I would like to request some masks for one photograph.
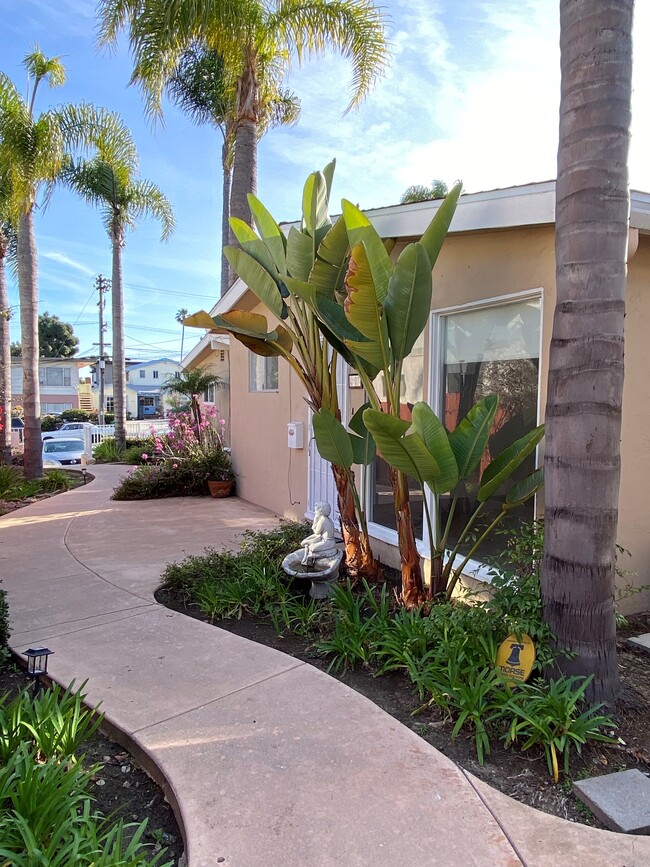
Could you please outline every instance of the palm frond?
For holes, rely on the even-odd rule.
[[[139,180],[131,184],[128,191],[129,201],[129,212],[134,218],[149,217],[157,220],[162,224],[161,239],[166,240],[173,233],[175,226],[173,211],[169,201],[155,184],[146,180]]]

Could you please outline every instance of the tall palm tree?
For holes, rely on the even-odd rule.
[[[198,125],[211,125],[220,131],[223,138],[221,154],[222,167],[221,262],[221,296],[225,294],[233,280],[233,275],[223,251],[230,239],[230,194],[236,127],[236,91],[226,73],[222,56],[213,49],[194,43],[182,55],[166,89],[171,100]],[[260,138],[269,127],[296,124],[300,113],[300,103],[296,95],[280,87],[277,81],[264,79],[260,84],[263,91],[259,132]]]
[[[34,212],[41,189],[50,187],[62,170],[66,157],[65,143],[58,111],[47,111],[35,117],[34,108],[39,85],[45,80],[52,88],[65,82],[65,70],[59,58],[46,58],[37,48],[25,56],[24,63],[28,77],[28,98],[23,99],[13,83],[4,73],[0,73],[0,164],[6,172],[11,190],[10,207],[13,221],[17,228],[17,249],[22,351],[24,422],[25,426],[24,471],[27,479],[42,477],[42,449],[40,425],[40,401],[38,371],[38,271],[34,221]]]
[[[545,544],[542,574],[544,616],[560,644],[577,654],[572,660],[561,659],[561,668],[567,672],[594,676],[590,691],[592,700],[611,701],[618,688],[614,611],[615,551],[620,470],[620,438],[623,385],[623,338],[629,203],[627,161],[629,140],[632,56],[631,39],[633,0],[561,0],[561,91],[556,212],[557,299],[550,356],[546,424],[545,475]]]
[[[180,350],[181,362],[183,357],[184,337],[185,326],[183,320],[188,316],[188,311],[186,308],[182,308],[177,311],[175,315],[175,319],[177,323],[181,324],[182,329],[181,344],[181,352]]]
[[[103,44],[114,43],[121,29],[128,26],[130,47],[135,62],[131,80],[141,86],[146,97],[148,112],[159,115],[163,92],[184,51],[197,40],[222,56],[227,79],[234,82],[235,104],[235,146],[230,203],[230,215],[251,223],[247,194],[257,192],[257,145],[260,127],[265,112],[262,82],[271,79],[280,82],[294,57],[300,62],[304,56],[320,56],[330,48],[337,50],[352,62],[352,95],[348,109],[360,103],[373,86],[387,61],[388,51],[381,10],[369,0],[271,0],[248,0],[215,3],[208,0],[99,0],[100,40]]]
[[[0,177],[0,426],[0,461],[11,464],[11,363],[9,322],[11,317],[11,310],[9,306],[6,279],[6,262],[12,251],[15,260],[16,235],[11,222],[10,209],[10,191],[7,177],[4,175]]]
[[[170,376],[161,388],[162,392],[178,394],[188,399],[195,425],[200,436],[200,431],[202,420],[200,397],[212,386],[219,388],[223,387],[224,383],[218,375],[211,373],[204,368],[198,367],[191,370],[184,369]]]
[[[94,127],[91,141],[96,153],[90,158],[71,161],[65,172],[64,180],[81,198],[101,211],[104,224],[110,239],[112,251],[112,296],[113,390],[115,413],[115,436],[118,444],[124,448],[126,441],[126,379],[124,337],[124,317],[122,255],[128,229],[134,228],[139,218],[148,217],[158,219],[162,227],[161,239],[165,240],[173,232],[174,220],[170,203],[157,186],[151,182],[137,178],[138,160],[137,151],[130,132],[116,113],[106,113]]]

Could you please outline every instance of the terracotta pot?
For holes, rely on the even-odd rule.
[[[217,498],[227,497],[231,495],[234,483],[233,480],[215,481],[208,480],[208,485],[211,496]]]

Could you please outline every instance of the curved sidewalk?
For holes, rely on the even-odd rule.
[[[88,701],[101,704],[112,730],[164,784],[184,832],[188,867],[381,867],[442,865],[446,867],[512,867],[523,864],[533,867],[649,867],[650,838],[625,836],[574,825],[519,804],[466,773],[371,702],[310,665],[159,606],[152,597],[164,564],[208,547],[234,547],[242,530],[270,528],[278,521],[271,513],[237,499],[191,498],[141,502],[112,502],[109,495],[123,467],[97,467],[95,482],[0,518],[0,577],[9,596],[13,649],[19,653],[38,641],[51,647],[50,672],[60,683],[87,681]]]

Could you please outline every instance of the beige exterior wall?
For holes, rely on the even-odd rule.
[[[231,344],[231,426],[233,463],[237,479],[237,495],[290,519],[303,520],[307,506],[308,449],[307,432],[308,409],[304,399],[302,387],[287,363],[279,359],[278,372],[279,388],[277,392],[250,392],[249,387],[249,350],[233,338]],[[287,424],[292,421],[303,421],[305,434],[303,449],[289,449],[287,445]],[[258,305],[252,308],[254,312],[266,314],[265,307]],[[250,303],[243,303],[239,307],[250,309]]]

